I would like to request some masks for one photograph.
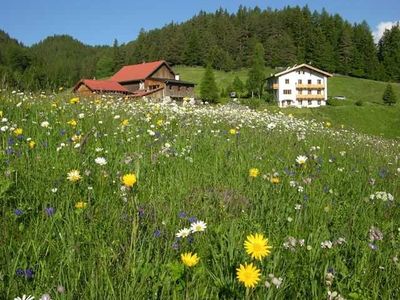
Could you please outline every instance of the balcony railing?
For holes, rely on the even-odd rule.
[[[307,94],[303,95],[301,94],[297,94],[296,97],[297,100],[321,100],[325,99],[325,95],[321,94]]]
[[[296,89],[323,89],[325,88],[324,84],[298,84],[297,82],[296,87]]]

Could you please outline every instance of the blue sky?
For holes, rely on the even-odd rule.
[[[167,0],[140,1],[124,0],[105,1],[101,0],[71,0],[67,1],[55,0],[14,0],[12,1],[4,1],[0,6],[0,28],[26,45],[30,45],[39,41],[50,35],[59,34],[68,34],[87,44],[96,45],[112,44],[116,37],[120,43],[134,40],[141,28],[147,29],[158,28],[172,21],[181,22],[190,18],[201,10],[212,12],[221,7],[225,8],[230,12],[236,12],[240,4],[250,7],[258,6],[263,9],[267,8],[278,9],[288,5],[293,6],[297,5],[302,6],[307,5],[313,10],[320,10],[324,7],[329,13],[338,13],[352,23],[366,20],[374,32],[379,25],[381,31],[392,23],[400,20],[400,0],[334,0],[320,1],[244,0]]]

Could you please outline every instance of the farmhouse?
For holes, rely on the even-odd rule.
[[[300,64],[302,65],[295,66],[273,75],[267,79],[267,87],[272,93],[278,103],[279,107],[286,107],[290,106],[299,107],[317,107],[326,105],[327,97],[327,78],[333,75],[329,73],[314,67],[307,64]]]
[[[92,85],[100,83],[97,85],[111,87],[111,83],[114,83],[114,90],[99,89],[95,90],[84,83],[90,80],[82,80],[74,87],[74,92],[81,93],[88,93],[87,89],[92,92],[104,92],[125,93],[134,97],[138,97],[147,96],[151,98],[163,98],[168,96],[174,99],[182,99],[186,97],[190,98],[194,97],[194,83],[184,81],[180,80],[179,75],[175,73],[165,60],[124,66],[107,81],[99,80],[91,80]]]
[[[130,93],[128,90],[117,82],[108,80],[96,80],[82,79],[76,84],[74,88],[74,92],[79,93],[85,95],[89,95],[93,93],[97,93],[104,94],[108,93],[115,94],[125,94],[125,95]]]

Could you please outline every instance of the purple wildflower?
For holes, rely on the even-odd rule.
[[[46,215],[50,217],[50,216],[54,215],[55,211],[56,211],[55,208],[51,207],[47,207],[46,209],[45,207],[45,211]]]
[[[20,209],[15,209],[14,212],[16,216],[21,216],[24,212]]]
[[[181,212],[180,211],[178,215],[179,217],[180,218],[186,218],[186,213],[182,211]]]
[[[157,230],[155,230],[153,234],[155,238],[156,237],[157,238],[161,236],[161,232],[158,228]]]
[[[16,270],[16,275],[21,277],[25,275],[25,271],[23,269],[19,268]]]
[[[190,223],[194,223],[197,222],[198,219],[195,217],[189,217],[188,220]]]

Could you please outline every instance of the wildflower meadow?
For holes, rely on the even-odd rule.
[[[400,299],[400,145],[398,141],[359,134],[342,126],[295,118],[290,115],[253,110],[237,104],[211,105],[125,99],[111,96],[77,97],[67,94],[31,94],[2,90],[0,94],[0,204],[0,299],[150,299]]]

